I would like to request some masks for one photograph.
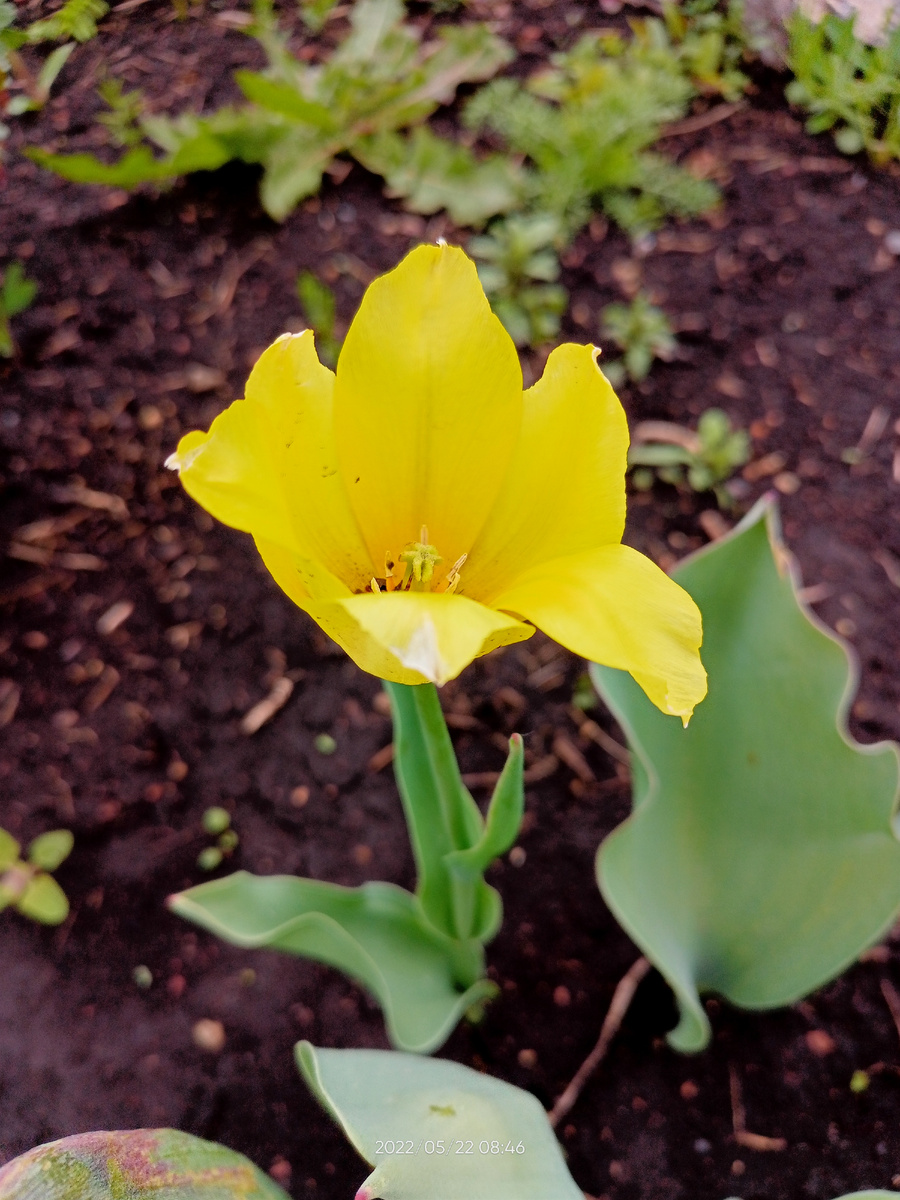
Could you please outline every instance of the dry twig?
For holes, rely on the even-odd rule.
[[[577,1101],[586,1083],[605,1057],[612,1041],[619,1029],[639,985],[651,967],[650,961],[641,955],[632,965],[619,982],[615,990],[596,1045],[558,1099],[547,1117],[554,1129],[569,1112]]]

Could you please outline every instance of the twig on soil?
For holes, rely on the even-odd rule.
[[[248,736],[255,734],[265,724],[285,705],[293,692],[294,684],[292,680],[286,676],[280,678],[275,681],[268,696],[256,704],[244,714],[240,724],[241,732]]]
[[[898,1033],[898,1037],[900,1037],[900,995],[890,981],[883,977],[880,982],[880,987],[886,1003],[891,1015]]]
[[[612,1041],[619,1029],[639,985],[650,969],[651,965],[648,959],[641,956],[632,965],[617,985],[595,1046],[558,1099],[549,1114],[548,1119],[554,1129],[569,1112],[577,1101],[586,1083],[605,1057]]]
[[[672,124],[662,130],[660,137],[664,138],[683,135],[699,131],[731,117],[743,107],[742,103],[721,104],[707,112]]]
[[[770,1137],[746,1131],[746,1112],[743,1102],[741,1084],[737,1071],[733,1064],[729,1064],[729,1075],[733,1130],[735,1141],[743,1147],[759,1151],[784,1151],[787,1147],[787,1140],[781,1137]]]

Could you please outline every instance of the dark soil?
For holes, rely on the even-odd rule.
[[[240,390],[257,353],[284,329],[301,327],[293,281],[306,268],[333,283],[345,324],[368,281],[419,241],[454,232],[441,217],[427,222],[382,199],[377,182],[356,167],[278,227],[259,211],[254,172],[235,168],[189,180],[157,198],[73,187],[40,172],[16,153],[24,141],[52,148],[100,144],[92,90],[103,67],[176,107],[222,102],[233,66],[255,62],[255,47],[210,6],[180,23],[163,0],[129,1],[73,57],[44,113],[15,123],[0,211],[0,261],[18,255],[41,288],[36,305],[14,321],[21,355],[0,368],[4,563],[0,676],[15,682],[3,692],[0,824],[23,841],[50,827],[72,828],[76,849],[58,874],[73,908],[62,928],[42,929],[7,911],[0,920],[0,1162],[39,1142],[88,1129],[173,1125],[244,1151],[299,1198],[351,1196],[366,1170],[306,1092],[291,1063],[297,1038],[332,1047],[387,1046],[378,1008],[342,976],[311,963],[230,948],[166,913],[164,896],[201,880],[202,811],[224,804],[241,841],[227,868],[299,873],[350,885],[375,877],[412,885],[412,866],[391,771],[370,762],[392,737],[376,680],[359,673],[275,587],[245,537],[213,523],[161,465],[182,431],[207,424]],[[669,151],[720,181],[726,202],[710,219],[670,228],[637,249],[598,219],[568,253],[564,280],[574,299],[565,337],[592,340],[600,308],[643,282],[679,325],[684,355],[623,396],[630,418],[689,421],[715,403],[754,434],[743,505],[771,485],[783,494],[784,527],[822,616],[856,645],[863,674],[851,721],[861,741],[900,736],[900,508],[900,314],[897,264],[883,236],[900,225],[898,173],[838,157],[829,141],[805,136],[773,77],[731,118],[666,139]],[[879,985],[900,978],[900,946],[890,942],[831,985],[789,1010],[746,1015],[709,1000],[716,1037],[707,1053],[686,1059],[665,1046],[674,1004],[658,976],[643,983],[610,1055],[560,1131],[574,1178],[589,1195],[619,1200],[831,1198],[862,1187],[900,1187],[900,1040]],[[592,1046],[616,983],[638,953],[603,906],[592,875],[596,846],[628,813],[629,787],[605,752],[580,731],[570,700],[582,664],[539,636],[475,664],[443,692],[461,761],[480,798],[511,730],[525,733],[531,782],[519,852],[492,869],[507,920],[488,955],[502,994],[480,1026],[458,1028],[443,1053],[531,1090],[549,1107]],[[667,565],[716,532],[714,499],[662,490],[632,498],[628,539]],[[589,5],[479,8],[535,62],[591,23]],[[252,738],[240,733],[239,719],[285,671],[296,684],[290,702]],[[787,1141],[785,1151],[747,1150],[733,1138],[730,1077],[742,1087],[749,1130]],[[224,1023],[225,1049],[200,1050],[191,1031],[202,1017]],[[122,600],[134,608],[114,633],[98,633],[98,620]],[[855,466],[841,459],[867,429],[880,432]],[[867,1092],[850,1092],[851,1073],[877,1065]],[[326,731],[338,742],[334,755],[318,754],[313,739]],[[132,979],[138,964],[153,972],[147,990]]]

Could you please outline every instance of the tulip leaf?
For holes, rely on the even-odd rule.
[[[297,1062],[310,1089],[339,1124],[359,1154],[376,1168],[357,1192],[356,1200],[464,1200],[582,1200],[582,1193],[569,1174],[544,1110],[532,1094],[454,1062],[383,1051],[317,1049],[304,1040],[296,1045]]]
[[[794,1002],[841,972],[889,928],[900,906],[900,846],[892,826],[898,794],[898,747],[893,743],[860,746],[847,734],[846,714],[856,686],[857,671],[843,643],[800,606],[792,563],[780,539],[775,503],[764,498],[731,534],[686,560],[673,574],[699,604],[704,620],[703,658],[709,674],[709,693],[685,731],[657,710],[625,672],[592,665],[592,679],[626,733],[633,761],[633,813],[600,847],[597,873],[604,898],[620,923],[675,989],[682,1019],[668,1039],[676,1049],[693,1052],[706,1046],[711,1030],[698,993],[713,990],[745,1009],[765,1009]]]
[[[258,876],[239,871],[228,877],[204,883],[168,899],[171,910],[240,947],[275,949],[332,965],[366,987],[382,1006],[391,1043],[403,1049],[427,1054],[442,1044],[467,1009],[495,992],[494,985],[481,977],[484,962],[478,942],[460,943],[442,935],[424,919],[418,900],[405,890],[385,882],[369,882],[355,889],[291,876]]]
[[[0,1168],[0,1200],[287,1200],[285,1192],[242,1155],[224,1147],[172,1129],[82,1133],[36,1147]]]

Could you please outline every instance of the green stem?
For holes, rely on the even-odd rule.
[[[468,941],[473,934],[477,896],[474,884],[455,877],[445,861],[447,855],[469,848],[479,839],[483,826],[481,815],[462,781],[436,690],[433,684],[411,685],[384,684],[391,698],[395,725],[395,770],[418,872],[418,894],[427,918],[444,933],[458,941]]]

